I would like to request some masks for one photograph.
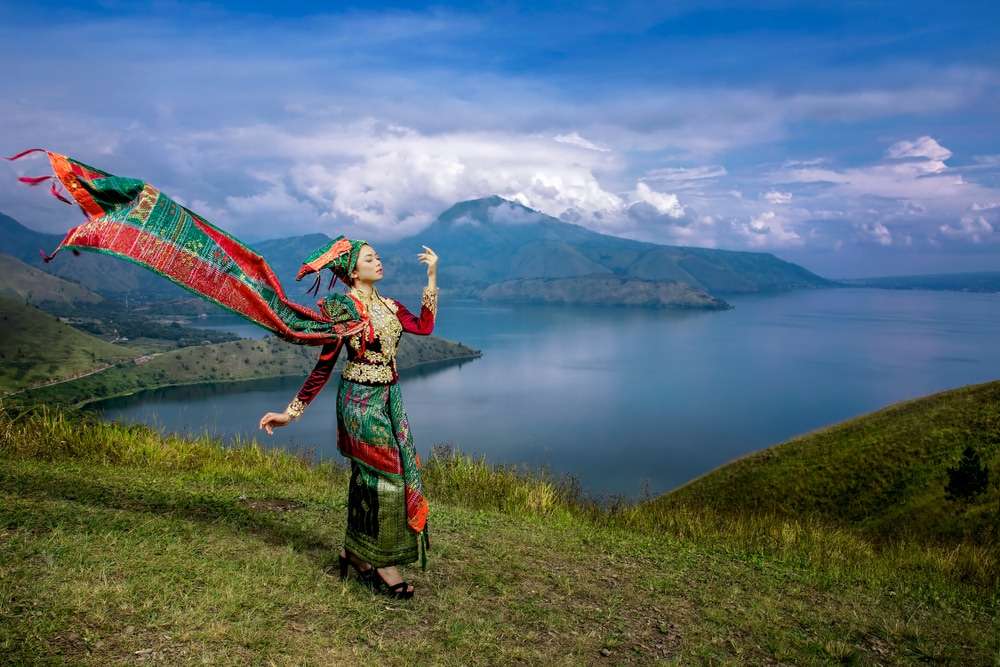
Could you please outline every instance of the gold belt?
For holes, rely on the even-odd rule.
[[[354,361],[348,361],[345,366],[342,372],[342,377],[349,380],[361,382],[387,384],[393,382],[393,368],[392,364],[374,364],[358,363]]]

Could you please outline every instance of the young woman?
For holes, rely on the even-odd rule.
[[[60,201],[80,208],[87,220],[70,229],[52,254],[40,249],[45,262],[52,261],[62,248],[95,252],[136,263],[293,343],[322,346],[320,360],[284,413],[266,413],[259,424],[268,433],[298,417],[327,381],[341,348],[347,343],[348,361],[342,375],[337,402],[338,450],[352,461],[346,546],[340,560],[342,579],[352,563],[364,580],[395,597],[412,597],[413,587],[401,580],[395,565],[419,560],[426,567],[428,505],[422,487],[417,458],[397,382],[395,354],[402,330],[426,336],[432,332],[437,306],[437,255],[428,247],[417,257],[427,265],[428,283],[423,292],[420,316],[414,316],[398,301],[381,296],[374,284],[383,277],[382,263],[372,247],[364,241],[337,237],[306,259],[296,279],[315,272],[317,294],[322,269],[328,268],[351,288],[347,294],[334,292],[317,302],[320,312],[289,300],[268,262],[244,243],[141,179],[120,177],[54,151],[34,147],[6,159],[14,161],[35,153],[45,153],[53,170],[51,175],[21,176],[18,180],[33,187],[50,180],[50,193]]]
[[[425,558],[423,551],[427,546],[426,505],[419,479],[419,459],[415,451],[399,387],[395,356],[402,331],[424,336],[432,333],[437,307],[437,255],[428,246],[417,258],[427,265],[428,282],[423,291],[420,315],[415,317],[400,301],[382,296],[374,284],[383,278],[383,263],[372,246],[362,241],[337,239],[315,253],[306,261],[298,277],[327,267],[350,288],[346,295],[370,325],[366,330],[322,347],[318,362],[284,412],[268,412],[260,419],[260,427],[270,434],[298,417],[326,384],[346,339],[348,360],[342,372],[337,398],[337,449],[351,461],[345,548],[340,557],[340,577],[346,577],[348,564],[353,565],[362,580],[395,597],[412,597],[414,588],[401,578],[396,566]],[[339,245],[340,252],[330,251]]]

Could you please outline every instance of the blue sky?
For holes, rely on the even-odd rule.
[[[546,3],[426,4],[97,2],[89,4],[32,3],[0,6],[1,150],[6,154],[41,145],[114,173],[143,178],[247,242],[314,231],[385,240],[416,234],[455,201],[497,194],[600,232],[668,244],[770,252],[829,277],[1000,269],[1000,12],[994,3]],[[0,210],[38,229],[60,233],[80,220],[55,200],[16,183],[14,175],[44,173],[42,157],[12,162],[0,184]]]

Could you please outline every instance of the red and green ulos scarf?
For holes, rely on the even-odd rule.
[[[357,302],[338,294],[319,300],[319,312],[288,300],[274,272],[264,259],[240,241],[179,204],[150,184],[138,179],[115,176],[64,155],[38,148],[24,151],[6,159],[15,160],[34,152],[45,151],[55,176],[19,177],[20,182],[36,185],[51,179],[51,194],[66,204],[74,203],[58,192],[60,184],[86,215],[86,221],[71,229],[51,254],[41,253],[47,263],[63,248],[93,251],[132,261],[233,312],[293,343],[322,345],[359,332],[369,325],[367,315]]]

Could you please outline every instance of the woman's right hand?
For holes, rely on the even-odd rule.
[[[291,416],[284,412],[280,413],[268,412],[261,418],[259,427],[267,432],[271,436],[273,427],[279,427],[287,425],[291,420]]]

